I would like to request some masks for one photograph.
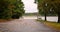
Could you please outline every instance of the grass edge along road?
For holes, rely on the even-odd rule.
[[[47,21],[41,20],[36,20],[43,23],[47,26],[59,31],[60,31],[60,23],[54,22]]]

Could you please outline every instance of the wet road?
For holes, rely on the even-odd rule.
[[[33,19],[25,19],[21,20],[17,19],[15,20],[3,23],[0,23],[0,32],[57,32],[47,27],[41,23],[40,23]]]

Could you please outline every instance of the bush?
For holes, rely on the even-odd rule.
[[[17,12],[13,14],[12,17],[14,19],[18,19],[23,16],[22,15],[21,13],[17,13]]]

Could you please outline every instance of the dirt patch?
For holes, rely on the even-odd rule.
[[[15,19],[0,19],[0,23],[3,22],[8,22],[13,20]]]

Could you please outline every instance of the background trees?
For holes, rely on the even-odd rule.
[[[17,18],[21,17],[24,13],[24,7],[22,6],[24,6],[22,2],[20,1],[22,0],[0,0],[0,19],[6,19]]]

